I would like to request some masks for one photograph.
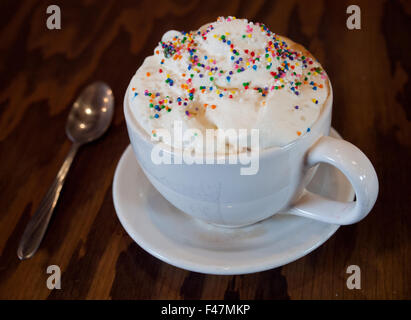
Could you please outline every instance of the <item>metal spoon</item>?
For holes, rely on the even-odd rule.
[[[17,254],[21,260],[31,258],[37,250],[42,240],[58,200],[67,174],[79,147],[100,137],[108,128],[112,120],[114,108],[114,100],[112,92],[109,86],[102,82],[96,82],[86,87],[74,103],[68,117],[66,125],[66,134],[73,143],[69,152],[53,183],[45,196],[41,202],[39,208],[28,223],[20,241]]]

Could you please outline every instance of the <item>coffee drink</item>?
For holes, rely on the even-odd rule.
[[[127,93],[130,112],[140,127],[155,139],[160,129],[172,131],[177,120],[181,125],[183,130],[192,129],[204,134],[207,129],[244,129],[236,139],[242,139],[241,135],[249,135],[251,129],[257,129],[259,133],[259,148],[282,147],[304,135],[309,134],[312,126],[318,118],[330,93],[330,86],[328,78],[321,66],[305,48],[285,37],[272,33],[263,23],[255,23],[233,17],[220,17],[217,21],[203,26],[196,31],[188,32],[168,31],[163,37],[152,56],[147,57],[132,79]],[[224,147],[229,148],[224,152],[239,152],[237,141],[228,138]],[[194,134],[186,143],[195,148],[196,142],[201,135]]]

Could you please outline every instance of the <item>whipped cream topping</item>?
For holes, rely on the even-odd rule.
[[[205,135],[206,129],[247,129],[248,135],[252,129],[259,129],[259,148],[266,148],[276,146],[281,147],[310,132],[310,128],[317,119],[330,92],[328,78],[321,66],[304,47],[286,38],[271,32],[264,24],[251,22],[233,17],[224,18],[220,17],[217,21],[203,26],[199,30],[191,32],[168,31],[163,36],[153,55],[146,58],[131,80],[128,93],[129,107],[134,118],[143,129],[155,139],[159,128],[172,132],[176,120],[181,121],[183,130],[193,128],[197,129]],[[229,152],[239,152],[237,142],[228,139],[226,143]],[[197,135],[185,143],[195,147]]]

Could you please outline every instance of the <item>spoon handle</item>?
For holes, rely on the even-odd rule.
[[[80,144],[74,142],[60,169],[53,183],[42,200],[39,207],[28,223],[20,241],[17,253],[18,256],[21,260],[31,258],[37,250],[43,238],[54,210],[59,198],[66,177]]]

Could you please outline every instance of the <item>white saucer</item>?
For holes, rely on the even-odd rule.
[[[121,158],[116,169],[113,184],[113,196],[115,209],[121,223],[133,240],[149,253],[169,264],[192,271],[211,274],[241,274],[262,271],[281,266],[306,255],[322,244],[335,233],[339,226],[324,223],[300,217],[284,214],[277,215],[251,226],[235,229],[220,228],[192,218],[177,209],[158,193],[145,176],[138,164],[131,147],[128,146]],[[339,201],[351,201],[354,197],[354,192],[348,180],[334,167],[321,164],[308,189]],[[332,129],[330,135],[341,138],[336,131]]]

